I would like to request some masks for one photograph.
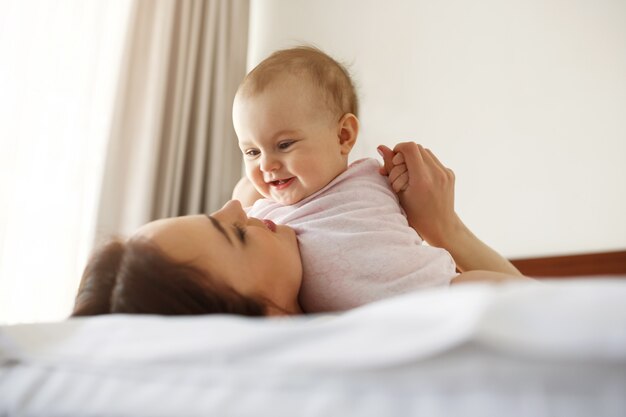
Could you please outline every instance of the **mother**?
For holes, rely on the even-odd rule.
[[[83,274],[72,315],[79,316],[115,313],[158,314],[171,315],[223,313],[256,316],[302,314],[297,299],[302,277],[302,266],[295,232],[289,227],[247,217],[239,202],[233,199],[213,215],[194,215],[157,220],[142,226],[130,239],[109,242],[95,251]],[[454,212],[454,177],[451,171],[443,166],[431,152],[412,142],[396,145],[394,151],[380,147],[386,164],[381,173],[387,174],[407,214],[411,226],[430,244],[448,249],[462,272],[451,283],[482,280],[495,281],[524,278],[510,263],[474,236]]]

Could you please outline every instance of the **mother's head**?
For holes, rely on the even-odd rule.
[[[296,299],[302,276],[302,266],[295,233],[291,228],[247,217],[238,201],[230,201],[220,210],[209,216],[197,215],[158,220],[144,225],[126,241],[114,241],[104,245],[95,252],[85,269],[78,292],[72,316],[78,316],[121,313],[176,315],[221,313],[251,315],[279,315],[301,313]]]

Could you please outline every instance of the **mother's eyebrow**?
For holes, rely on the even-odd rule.
[[[230,237],[219,221],[216,220],[216,219],[209,215],[207,215],[207,216],[215,228],[220,232],[221,232],[231,245],[233,245],[232,241]]]

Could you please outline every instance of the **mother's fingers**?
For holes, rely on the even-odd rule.
[[[403,164],[405,161],[404,156],[401,152],[397,152],[399,153],[396,153],[392,160],[393,164],[397,166],[398,165]]]
[[[405,171],[392,182],[391,185],[395,193],[398,193],[407,189],[409,180],[409,175],[407,171]]]
[[[407,169],[407,168],[406,164],[402,163],[402,164],[394,166],[389,173],[389,182],[393,184],[400,176],[406,173],[407,173],[408,176]]]
[[[423,147],[422,147],[414,142],[404,142],[394,146],[394,152],[396,152],[403,155],[404,162],[406,165],[410,178],[416,179],[424,176],[426,172],[425,169],[425,162],[423,156]]]
[[[397,153],[399,152],[403,154],[406,161],[416,158],[422,159],[420,152],[421,145],[419,145],[414,142],[404,142],[396,145],[393,151]]]
[[[435,184],[454,183],[455,176],[452,170],[446,167],[441,162],[431,150],[425,148],[421,145],[414,142],[404,142],[398,144],[394,147],[393,151],[385,146],[380,146],[379,150],[384,159],[385,165],[381,170],[382,175],[388,175],[390,184],[394,185],[394,189],[398,187],[393,182],[401,183],[401,188],[405,189],[409,186],[409,182],[420,188],[430,188]],[[402,177],[404,181],[398,182],[399,177]]]

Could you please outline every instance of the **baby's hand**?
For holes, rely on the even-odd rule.
[[[379,146],[378,150],[384,158],[384,165],[381,169],[381,174],[389,176],[389,181],[393,189],[398,195],[401,204],[406,213],[410,225],[431,245],[442,246],[448,235],[457,223],[458,219],[454,210],[454,173],[443,165],[431,151],[413,142],[404,142],[395,146],[393,151],[385,146]]]

